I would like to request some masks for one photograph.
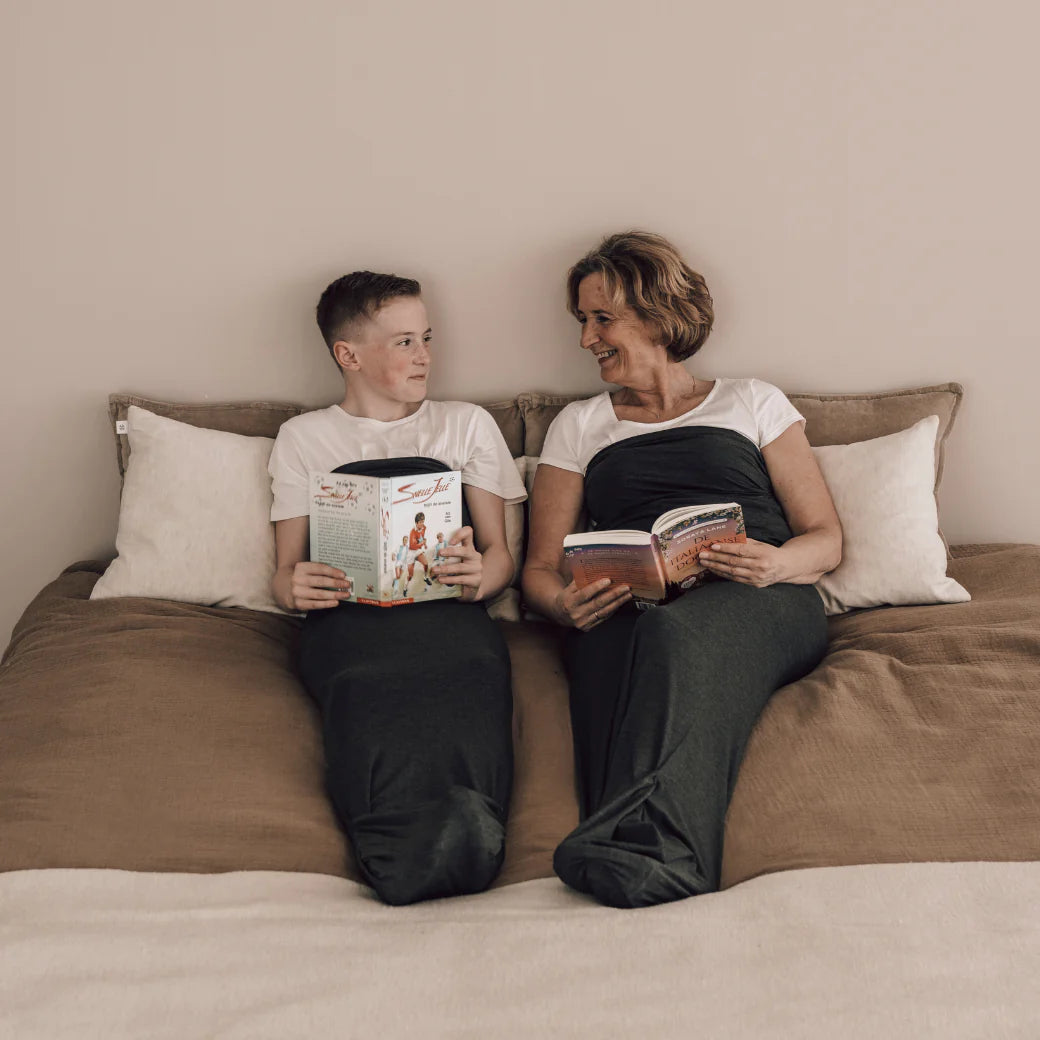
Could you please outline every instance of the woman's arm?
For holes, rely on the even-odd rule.
[[[523,575],[523,591],[528,602],[537,612],[562,624],[586,630],[603,620],[631,598],[628,585],[612,585],[607,578],[580,589],[564,575],[563,537],[577,529],[583,503],[584,483],[581,474],[545,464],[538,466],[530,502],[530,531],[527,555]]]
[[[700,554],[701,562],[714,572],[728,578],[761,587],[776,583],[813,584],[841,562],[842,530],[832,500],[801,424],[797,422],[761,450],[776,495],[783,509],[794,536],[782,546],[776,547],[750,539],[746,544],[727,544]]]
[[[514,574],[514,566],[506,543],[503,499],[495,494],[471,485],[464,485],[463,490],[473,526],[463,527],[452,535],[441,562],[432,568],[431,572],[440,583],[447,585],[462,585],[462,601],[484,600],[495,596],[509,584]]]

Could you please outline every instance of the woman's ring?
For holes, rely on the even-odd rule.
[[[598,613],[598,610],[594,610],[593,615],[596,619],[597,621],[601,620],[601,619]]]

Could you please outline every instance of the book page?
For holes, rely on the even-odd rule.
[[[634,599],[652,602],[657,602],[664,598],[665,587],[652,546],[648,542],[642,545],[616,544],[586,544],[565,546],[564,553],[575,583],[581,587],[607,576],[614,583],[630,585]]]
[[[311,561],[324,563],[344,571],[350,584],[350,597],[352,601],[375,594],[378,571],[378,536],[379,530],[378,481],[374,478],[349,474],[311,473],[310,554]]]

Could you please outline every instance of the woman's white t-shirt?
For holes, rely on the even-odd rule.
[[[461,471],[463,483],[497,494],[508,504],[524,501],[526,493],[497,423],[484,408],[465,402],[442,402],[425,400],[411,416],[388,422],[351,415],[338,405],[298,415],[281,426],[269,462],[273,493],[272,522],[309,514],[309,473],[328,472],[348,463],[398,457],[422,456],[442,461],[448,468]]]
[[[602,449],[621,440],[642,434],[683,427],[704,426],[732,430],[748,438],[760,449],[774,440],[795,422],[805,422],[804,418],[777,387],[757,379],[734,379],[719,377],[705,399],[693,409],[675,418],[656,424],[617,419],[609,392],[568,404],[553,421],[545,437],[540,463],[584,474],[591,459]]]

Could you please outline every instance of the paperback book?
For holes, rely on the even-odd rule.
[[[580,587],[608,576],[612,582],[629,585],[636,606],[643,607],[669,601],[711,579],[713,575],[698,561],[698,553],[711,544],[746,542],[743,514],[739,503],[729,502],[672,509],[658,517],[649,531],[621,530],[596,530],[568,535],[564,540],[564,551],[573,579]]]
[[[310,473],[310,560],[338,568],[345,573],[350,602],[388,607],[460,596],[462,587],[439,584],[429,571],[444,558],[451,535],[462,525],[462,484],[459,470],[384,478],[351,474],[314,472]]]

